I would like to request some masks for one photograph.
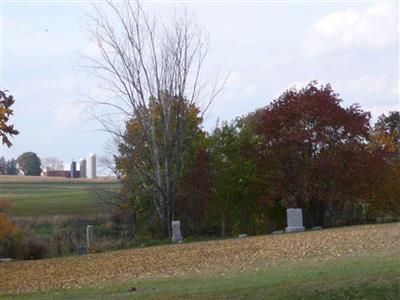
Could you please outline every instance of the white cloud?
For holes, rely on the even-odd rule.
[[[384,49],[396,42],[398,34],[398,17],[396,13],[397,9],[395,5],[391,5],[387,3],[379,3],[366,8],[352,8],[342,11],[332,13],[315,23],[309,33],[303,46],[304,50],[310,55],[320,55],[334,52],[365,48],[372,49]]]
[[[63,103],[54,111],[53,115],[53,119],[51,129],[63,129],[75,127],[74,124],[78,123],[82,123],[82,114],[85,108],[85,105],[81,103],[74,103]]]
[[[389,111],[400,110],[399,93],[399,85],[400,83],[396,77],[387,73],[380,73],[347,80],[342,79],[330,82],[333,89],[335,92],[339,93],[339,97],[345,102],[341,104],[344,108],[354,103],[360,103],[363,110],[371,112],[373,119],[384,113],[387,114]],[[308,80],[300,81],[294,81],[289,84],[280,86],[275,90],[273,98],[274,99],[278,98],[284,90],[294,87],[298,90],[306,86],[312,79]],[[318,80],[318,84],[325,85],[329,82],[325,80]]]
[[[376,101],[382,98],[393,98],[399,96],[399,83],[398,79],[394,75],[384,73],[368,76],[364,76],[359,78],[346,81],[338,82],[336,85],[337,88],[342,91],[348,93],[361,97],[366,97],[374,99]]]
[[[399,111],[400,109],[400,105],[398,104],[395,104],[391,105],[375,105],[367,106],[363,108],[366,111],[372,112],[371,113],[373,120],[374,123],[381,114],[389,115],[387,114],[391,111]]]

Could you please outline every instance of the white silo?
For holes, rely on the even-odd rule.
[[[89,155],[87,161],[87,178],[96,178],[96,155],[92,153],[90,154]]]
[[[86,159],[82,158],[82,160],[81,158],[79,162],[80,174],[80,178],[84,178],[88,177],[86,175],[86,170],[87,166],[86,163]]]

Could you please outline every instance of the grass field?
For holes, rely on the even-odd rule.
[[[106,189],[114,189],[118,188],[119,184],[113,180],[107,179],[73,179],[37,177],[11,176],[0,176],[0,194],[4,196],[12,194],[12,216],[31,216],[35,217],[39,216],[58,215],[91,215],[103,212],[105,211],[105,206],[103,202],[99,201],[92,189],[97,186]]]
[[[399,299],[400,265],[400,223],[392,224],[357,226],[277,236],[268,235],[249,238],[164,246],[117,251],[86,256],[0,264],[0,274],[6,275],[0,282],[0,291],[5,299]]]

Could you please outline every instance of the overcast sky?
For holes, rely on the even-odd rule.
[[[207,115],[205,129],[212,128],[217,119],[228,120],[268,104],[286,89],[294,85],[301,87],[311,80],[317,80],[321,83],[330,83],[335,91],[339,93],[345,107],[356,102],[375,117],[391,110],[399,110],[399,4],[381,1],[357,3],[350,1],[346,3],[300,3],[200,3],[186,3],[187,9],[196,15],[197,21],[208,34],[210,41],[207,72],[231,73],[227,84]],[[91,45],[84,35],[85,14],[92,8],[88,3],[21,3],[5,2],[3,6],[2,26],[3,38],[2,48],[3,52],[3,89],[7,89],[16,99],[15,114],[11,121],[21,133],[13,139],[14,146],[10,149],[3,148],[4,157],[16,157],[26,151],[36,152],[40,157],[55,156],[66,162],[86,156],[92,151],[101,156],[108,136],[92,130],[96,127],[89,120],[89,116],[79,113],[79,102],[85,94],[92,92],[95,88],[85,81],[78,68],[82,63],[80,53],[90,53]],[[145,4],[146,8],[151,10],[157,4]],[[167,8],[178,4],[162,4]]]

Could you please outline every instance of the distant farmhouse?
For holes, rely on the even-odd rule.
[[[87,160],[84,158],[80,159],[79,164],[79,170],[77,170],[77,163],[72,160],[69,170],[50,170],[46,167],[42,172],[42,176],[47,177],[53,177],[76,178],[97,178],[96,171],[96,154],[89,154]]]
[[[71,177],[71,171],[67,170],[50,170],[46,167],[45,167],[42,173],[42,176],[47,177],[55,177],[74,178],[80,178],[80,171],[77,171],[76,175],[78,176],[74,177]]]

